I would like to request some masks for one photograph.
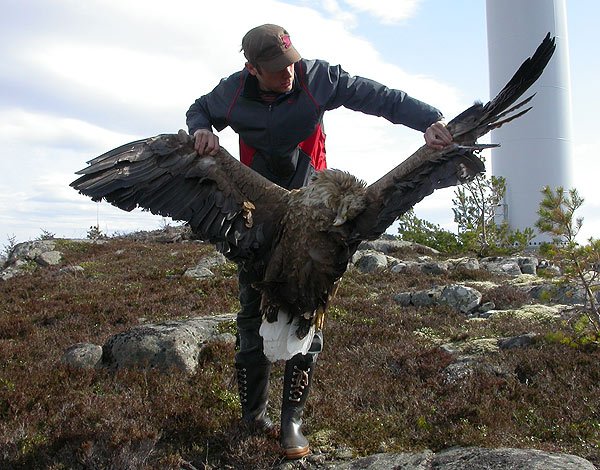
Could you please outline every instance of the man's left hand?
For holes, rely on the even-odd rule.
[[[442,121],[437,121],[429,126],[426,130],[424,134],[424,138],[427,146],[436,150],[442,149],[448,145],[452,144],[452,136],[448,130],[445,123]]]

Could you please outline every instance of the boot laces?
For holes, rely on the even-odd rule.
[[[238,369],[238,384],[240,399],[241,403],[246,403],[248,394],[247,385],[247,369],[245,368]]]
[[[309,377],[310,367],[306,371],[294,366],[294,370],[293,370],[289,397],[290,401],[300,402],[303,395],[305,389],[309,384]]]

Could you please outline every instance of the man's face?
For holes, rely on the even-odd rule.
[[[285,93],[292,90],[294,78],[294,63],[284,69],[276,72],[268,72],[264,70],[258,71],[255,67],[248,63],[247,62],[246,67],[250,73],[256,77],[259,83],[259,87],[263,90],[279,93]]]

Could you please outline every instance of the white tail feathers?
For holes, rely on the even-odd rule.
[[[279,360],[288,360],[299,353],[306,354],[311,346],[316,330],[314,324],[310,329],[308,334],[302,339],[298,339],[296,332],[298,325],[298,317],[294,318],[291,323],[289,314],[280,309],[278,315],[277,322],[270,323],[263,319],[259,332],[263,339],[263,350],[266,356],[271,362],[275,362]]]

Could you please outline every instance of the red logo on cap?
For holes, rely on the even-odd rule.
[[[292,44],[289,35],[282,35],[281,38],[282,43],[285,49],[288,49]]]

